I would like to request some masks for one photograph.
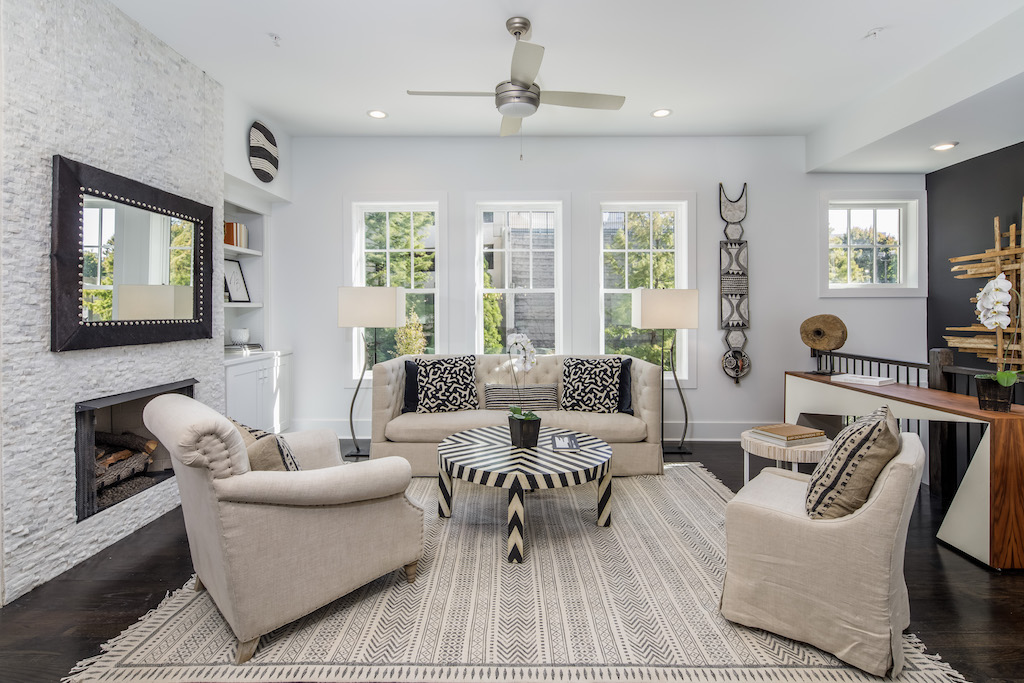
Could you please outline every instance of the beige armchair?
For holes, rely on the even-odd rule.
[[[144,410],[144,424],[170,452],[178,485],[198,590],[205,586],[239,641],[236,663],[247,661],[255,651],[260,636],[305,615],[397,568],[404,567],[408,581],[413,581],[423,546],[423,511],[405,496],[411,476],[409,462],[398,457],[342,466],[337,435],[327,430],[285,436],[302,470],[295,472],[250,471],[247,453],[240,434],[228,419],[201,403],[176,393],[155,397]]]
[[[916,500],[926,457],[918,435],[903,432],[901,452],[880,472],[866,503],[852,514],[835,519],[811,520],[805,510],[808,475],[768,467],[737,494],[726,506],[727,566],[721,601],[721,612],[728,620],[814,645],[867,672],[883,677],[890,668],[894,678],[903,668],[902,632],[910,623],[909,601],[903,570],[908,525]]]

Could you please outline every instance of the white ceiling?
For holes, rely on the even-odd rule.
[[[1024,49],[1003,47],[998,37],[1009,28],[1024,28],[1024,0],[512,0],[342,0],[111,0],[118,7],[225,86],[228,92],[259,110],[291,136],[497,136],[500,118],[489,98],[409,97],[406,89],[488,91],[507,78],[514,40],[505,30],[505,19],[521,14],[533,22],[530,40],[546,47],[538,87],[625,95],[627,101],[620,111],[593,111],[545,105],[523,123],[523,135],[626,136],[797,135],[808,137],[808,170],[926,172],[1024,139],[1024,71]],[[962,145],[943,156],[926,147],[950,135]],[[664,107],[675,112],[666,119],[652,119],[650,111]],[[385,121],[368,118],[370,108],[389,112]],[[874,39],[866,37],[874,28],[883,28]],[[278,47],[268,34],[280,35]]]

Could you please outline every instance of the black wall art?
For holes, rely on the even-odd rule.
[[[727,349],[722,360],[722,370],[738,384],[740,379],[749,373],[751,362],[745,351],[747,340],[745,331],[749,326],[749,295],[747,242],[743,238],[743,222],[747,211],[747,184],[743,185],[742,191],[736,200],[728,199],[723,186],[720,182],[720,215],[726,223],[724,230],[725,240],[720,241],[720,328],[725,330],[724,341]]]

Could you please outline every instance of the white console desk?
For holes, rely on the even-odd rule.
[[[861,416],[887,404],[896,418],[977,423],[987,426],[937,535],[939,539],[996,569],[1024,568],[1024,407],[1014,405],[1010,414],[980,410],[976,398],[933,389],[896,384],[878,387],[834,382],[827,376],[800,372],[787,372],[785,378],[785,422],[796,423],[800,413],[808,413]]]

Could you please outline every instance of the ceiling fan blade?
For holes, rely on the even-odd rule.
[[[520,40],[516,42],[511,65],[511,81],[528,87],[533,84],[537,77],[541,64],[545,47]]]
[[[625,97],[621,96],[576,92],[542,90],[540,96],[541,104],[550,104],[564,106],[595,109],[616,110],[620,109],[625,101]]]
[[[500,136],[503,137],[516,134],[521,130],[522,118],[519,117],[503,116],[500,131]]]
[[[469,97],[494,97],[494,92],[448,91],[419,91],[407,90],[407,95],[422,96],[446,96]]]

